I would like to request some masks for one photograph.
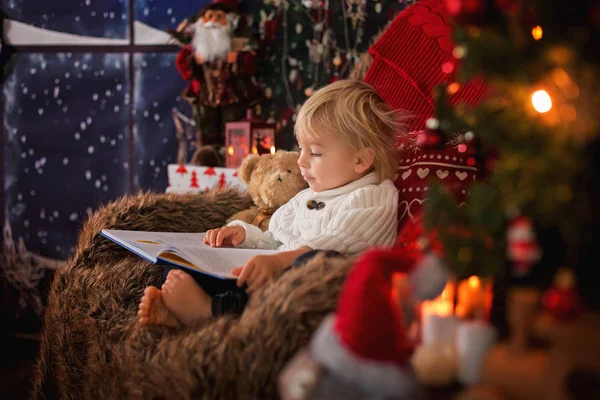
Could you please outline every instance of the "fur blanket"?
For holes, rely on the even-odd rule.
[[[251,206],[250,198],[234,190],[197,195],[171,195],[143,194],[125,197],[100,209],[86,222],[79,237],[76,252],[66,267],[56,273],[46,308],[40,355],[34,379],[33,399],[152,398],[256,399],[277,398],[277,376],[287,361],[309,341],[311,335],[325,315],[334,310],[339,292],[352,262],[348,260],[316,258],[303,268],[289,271],[275,278],[252,297],[242,317],[225,316],[185,330],[176,331],[163,327],[141,328],[137,322],[137,306],[145,286],[159,284],[160,267],[152,265],[97,234],[102,228],[163,231],[184,231],[199,232],[222,225],[231,214]]]

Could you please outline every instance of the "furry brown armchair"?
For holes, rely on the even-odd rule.
[[[202,231],[222,225],[230,215],[249,206],[250,198],[234,190],[197,195],[142,194],[126,197],[101,208],[90,217],[80,235],[75,253],[67,267],[57,273],[50,294],[45,316],[45,325],[34,385],[33,399],[58,398],[88,399],[93,398],[195,398],[218,399],[264,399],[277,397],[275,384],[277,374],[298,349],[305,345],[323,317],[334,308],[341,285],[352,262],[338,259],[328,260],[316,259],[300,270],[289,271],[280,276],[276,285],[268,284],[252,298],[241,319],[226,316],[177,333],[164,327],[140,328],[136,316],[138,302],[145,286],[159,283],[160,269],[96,234],[103,228],[167,231]]]

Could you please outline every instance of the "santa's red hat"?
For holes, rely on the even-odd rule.
[[[377,396],[392,397],[409,394],[419,389],[411,368],[407,362],[413,347],[406,339],[400,311],[392,293],[392,275],[397,272],[408,272],[410,277],[419,270],[419,261],[402,249],[370,250],[361,256],[351,271],[343,288],[336,313],[325,320],[313,337],[311,344],[311,354],[321,365],[339,378],[360,387],[364,392]],[[425,282],[420,275],[417,280],[417,286]]]
[[[239,7],[239,0],[214,0],[209,4],[214,5],[218,5],[216,4],[226,7],[229,11],[230,12],[237,12]]]

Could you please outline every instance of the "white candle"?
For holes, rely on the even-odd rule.
[[[458,324],[456,331],[456,348],[458,360],[458,378],[461,383],[465,385],[473,385],[479,382],[481,374],[481,367],[486,354],[496,341],[496,330],[490,324],[480,320],[473,320],[469,321],[463,321]]]
[[[453,305],[450,301],[442,300],[424,303],[422,307],[422,345],[427,346],[436,345],[453,344],[455,339],[456,318],[452,312]]]

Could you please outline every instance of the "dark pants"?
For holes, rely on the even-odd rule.
[[[246,292],[246,287],[237,287],[235,280],[225,280],[216,278],[187,269],[181,269],[185,272],[194,278],[194,279],[212,299],[212,306],[211,304],[212,315],[216,317],[228,313],[241,314],[245,308],[249,298]],[[325,257],[344,257],[341,253],[334,251],[312,250],[296,258],[292,264],[284,269],[283,273],[296,268],[301,267],[317,255],[323,253]],[[169,271],[179,267],[169,264],[163,266],[162,280],[161,285],[165,280]]]

